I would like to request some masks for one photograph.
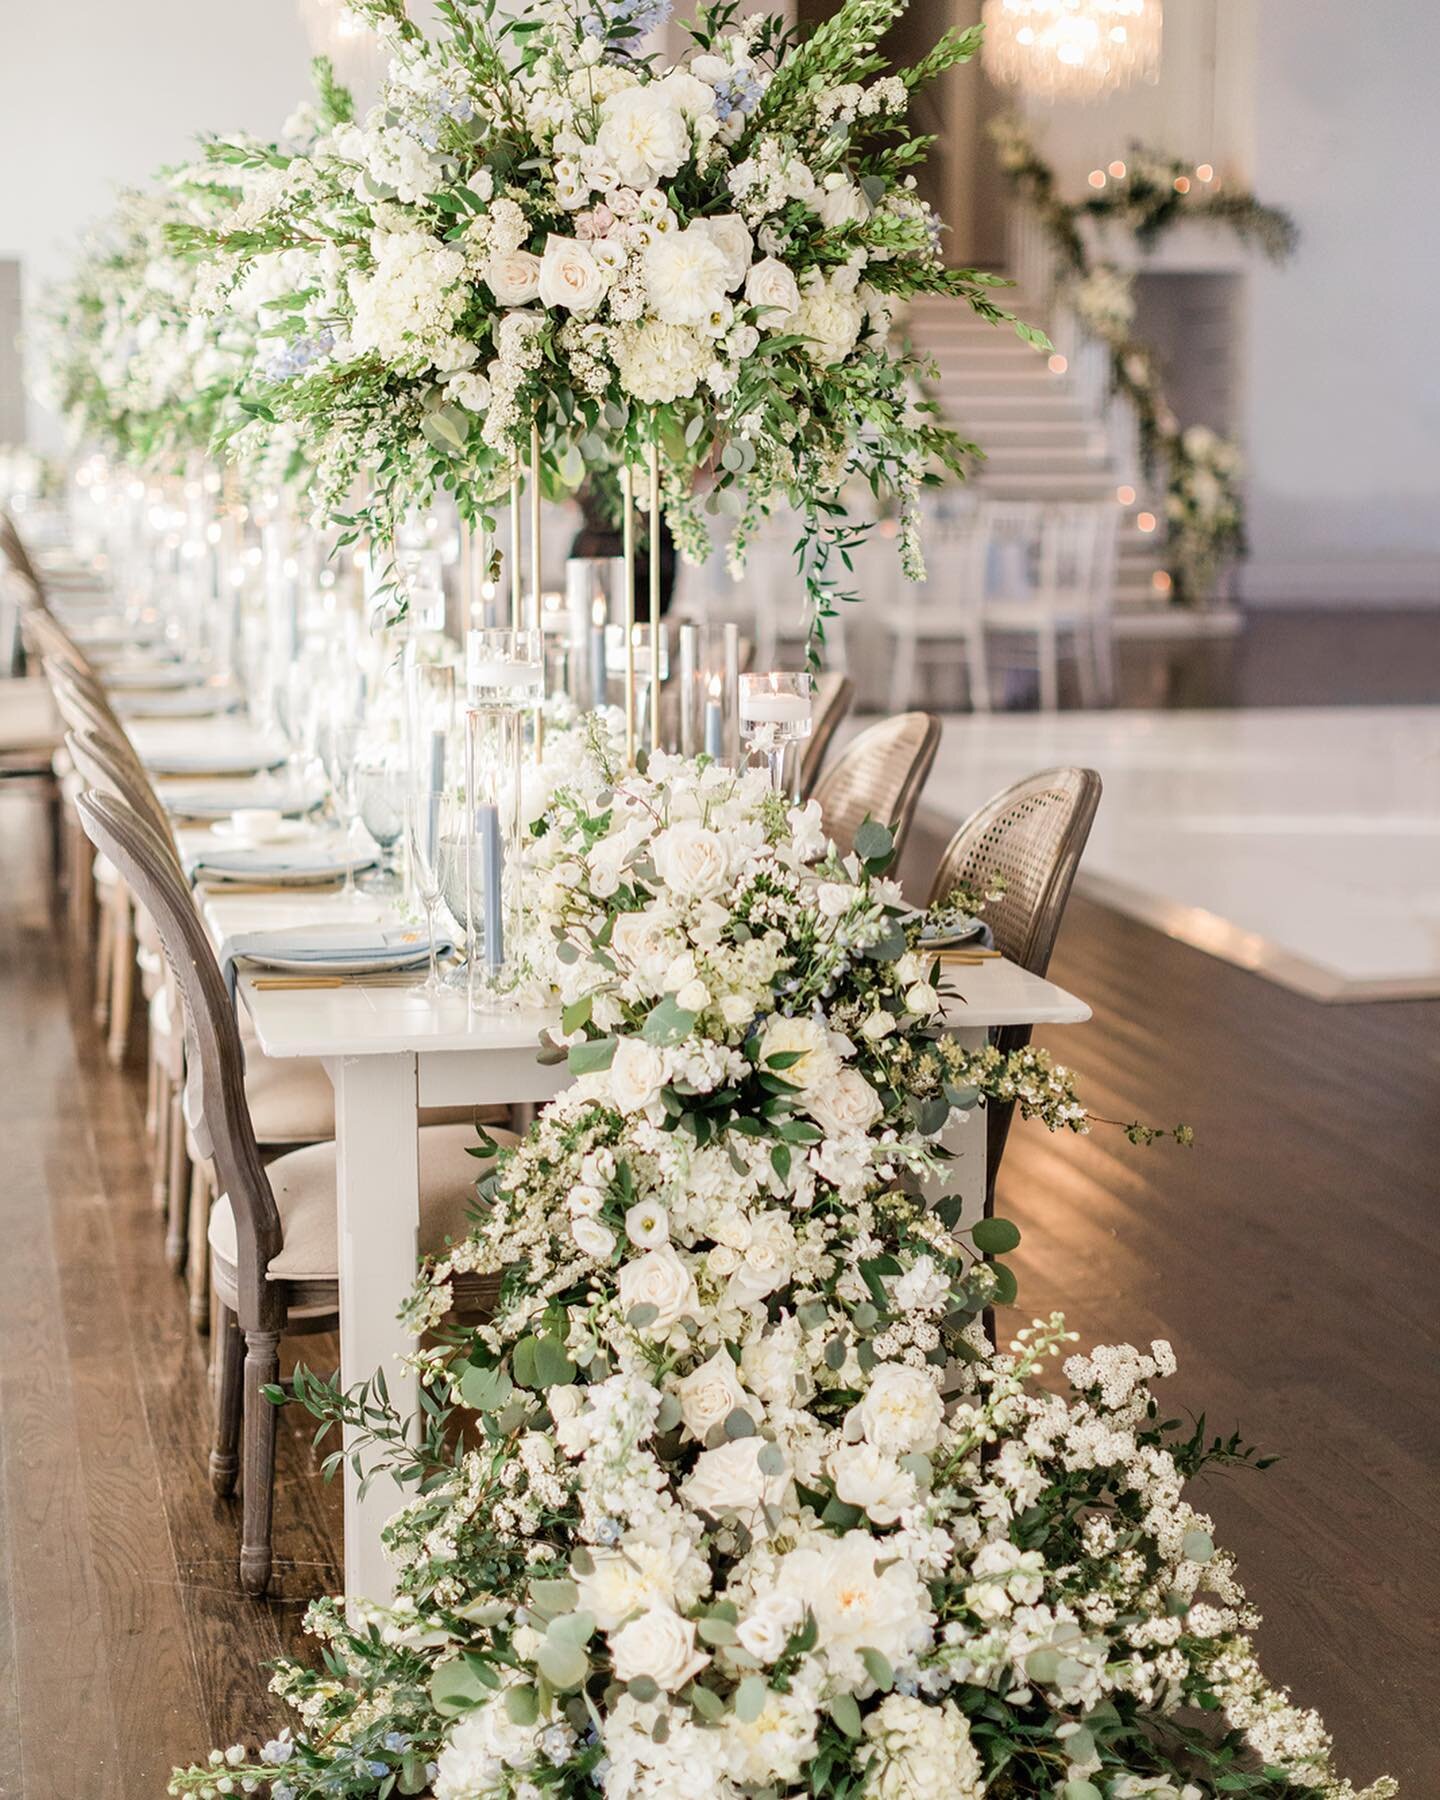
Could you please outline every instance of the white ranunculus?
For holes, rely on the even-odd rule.
[[[647,295],[654,316],[666,324],[703,328],[725,300],[727,260],[724,252],[699,221],[681,231],[673,231],[657,237],[645,252],[644,269]]]
[[[753,1415],[760,1410],[747,1396],[736,1375],[735,1366],[727,1350],[722,1347],[705,1362],[676,1384],[674,1392],[680,1404],[682,1420],[687,1431],[695,1438],[702,1441],[736,1409],[749,1409]]]
[[[668,1241],[669,1221],[667,1209],[654,1199],[638,1202],[627,1210],[624,1223],[627,1235],[635,1246],[643,1250],[654,1248]]]
[[[619,1272],[618,1293],[622,1313],[627,1315],[636,1307],[650,1305],[656,1307],[656,1316],[642,1329],[648,1333],[659,1334],[666,1332],[683,1317],[698,1315],[699,1300],[693,1275],[672,1246],[666,1243],[625,1264]]]
[[[608,1259],[614,1248],[616,1240],[613,1232],[594,1217],[583,1214],[571,1220],[571,1235],[577,1246],[583,1253],[601,1261]]]
[[[730,871],[729,857],[720,835],[693,821],[684,821],[665,830],[654,839],[652,849],[655,866],[661,880],[676,893],[686,899],[703,899],[722,892],[728,886]]]
[[[540,258],[528,251],[517,250],[507,254],[491,256],[485,265],[484,278],[498,304],[505,307],[523,306],[539,295],[541,266]]]
[[[694,1622],[683,1619],[671,1607],[653,1606],[625,1625],[609,1640],[615,1679],[626,1682],[648,1676],[668,1692],[682,1688],[710,1659],[696,1648]]]
[[[863,1134],[883,1116],[883,1103],[873,1087],[857,1070],[842,1066],[832,1079],[809,1091],[805,1099],[806,1111],[829,1137],[843,1137]]]
[[[894,1458],[869,1443],[839,1446],[832,1452],[829,1462],[837,1496],[849,1505],[860,1507],[875,1523],[884,1526],[894,1524],[903,1510],[918,1498],[915,1477],[900,1468]]]
[[[790,318],[801,304],[800,291],[793,272],[776,257],[766,257],[752,266],[746,278],[744,293],[746,301],[753,307],[766,309],[758,320],[762,330],[777,332],[787,329]]]
[[[660,179],[676,175],[689,151],[689,133],[684,114],[660,82],[626,89],[604,100],[596,143],[626,185],[646,189]]]
[[[609,1086],[612,1099],[621,1112],[629,1114],[641,1111],[658,1101],[664,1081],[664,1060],[659,1048],[639,1038],[626,1036],[618,1041],[609,1072]]]
[[[752,1530],[760,1530],[763,1505],[780,1505],[788,1482],[788,1468],[775,1475],[767,1474],[758,1460],[767,1447],[767,1440],[757,1436],[736,1440],[702,1453],[680,1491],[690,1508],[715,1516],[736,1512]]]
[[[759,1596],[737,1626],[737,1637],[742,1648],[763,1664],[773,1663],[783,1652],[789,1640],[803,1623],[804,1605],[795,1595],[771,1591]]]
[[[604,297],[608,280],[589,246],[574,238],[551,234],[547,240],[540,267],[539,296],[544,305],[577,313],[593,311]]]
[[[936,1447],[943,1418],[943,1404],[929,1370],[896,1363],[884,1363],[874,1368],[868,1389],[851,1414],[870,1444],[898,1456],[910,1452],[928,1452]]]
[[[775,1072],[781,1079],[806,1092],[832,1081],[838,1069],[838,1060],[830,1047],[828,1034],[823,1024],[814,1018],[773,1015],[767,1022],[762,1036],[758,1061],[763,1068],[774,1055],[797,1054],[797,1060]]]
[[[724,286],[727,293],[736,290],[744,281],[749,270],[753,253],[753,237],[742,218],[738,214],[730,213],[700,218],[690,228],[704,231],[725,257]]]

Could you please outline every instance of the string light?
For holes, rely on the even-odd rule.
[[[1159,594],[1169,594],[1173,586],[1172,576],[1166,571],[1158,570],[1152,573],[1151,581],[1152,589]]]
[[[1196,167],[1195,174],[1202,183],[1210,183],[1214,178],[1214,171],[1213,166],[1207,163],[1202,163]]]
[[[1108,174],[1118,180],[1123,179],[1126,174],[1126,164],[1121,160],[1117,160],[1108,165]]]
[[[1182,195],[1187,194],[1190,190],[1191,184],[1189,179],[1182,175],[1175,178],[1173,185],[1176,192]]]
[[[1068,368],[1068,361],[1064,355],[1057,353],[1048,358],[1048,367],[1051,373],[1058,375],[1065,373]]]
[[[982,15],[985,31],[982,54],[986,73],[995,81],[1043,99],[1099,100],[1138,81],[1154,82],[1158,77],[1162,31],[1162,0],[984,0]]]
[[[1098,189],[1103,188],[1106,184],[1106,176],[1104,171],[1097,169],[1090,172],[1088,179],[1090,187]]]
[[[1156,529],[1157,521],[1156,516],[1149,512],[1141,512],[1136,519],[1137,528],[1143,533],[1151,533]]]
[[[1130,506],[1136,501],[1136,491],[1132,486],[1122,485],[1116,489],[1116,499],[1121,506]]]

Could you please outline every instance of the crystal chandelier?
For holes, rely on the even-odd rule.
[[[312,53],[329,57],[338,78],[343,84],[360,89],[362,101],[370,88],[378,86],[383,70],[384,56],[376,37],[363,20],[348,9],[343,0],[299,0],[299,12]]]
[[[983,64],[991,80],[1048,101],[1062,99],[1093,101],[1140,81],[1154,81],[1158,76],[1162,29],[1162,0],[984,0]]]

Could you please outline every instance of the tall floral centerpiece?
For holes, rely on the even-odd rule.
[[[969,1222],[943,1198],[943,1133],[987,1094],[1076,1130],[1089,1123],[1062,1070],[957,1045],[942,1032],[938,966],[888,874],[889,834],[870,826],[846,859],[827,845],[816,807],[790,807],[763,775],[660,755],[639,775],[596,735],[551,797],[537,833],[564,1009],[560,1043],[576,1081],[483,1180],[475,1230],[425,1269],[409,1310],[426,1405],[418,1434],[388,1411],[381,1383],[346,1396],[301,1371],[296,1392],[318,1416],[353,1428],[352,1452],[383,1453],[413,1496],[386,1528],[400,1593],[392,1605],[312,1608],[325,1666],[282,1665],[272,1682],[297,1719],[254,1756],[238,1745],[173,1778],[172,1793],[267,1791],[277,1800],[426,1793],[438,1800],[771,1800],[865,1795],[885,1800],[1204,1800],[1221,1794],[1343,1800],[1322,1727],[1264,1680],[1248,1637],[1255,1616],[1208,1520],[1181,1494],[1189,1474],[1248,1453],[1164,1425],[1150,1386],[1174,1368],[1167,1344],[1070,1356],[1064,1396],[1037,1379],[1069,1342],[1061,1320],[1039,1322],[993,1352],[979,1327],[983,1307],[1006,1292],[1005,1269],[983,1257],[1016,1241],[1005,1221]],[[459,1278],[481,1276],[493,1298],[483,1320],[454,1322]]]
[[[549,494],[573,491],[588,470],[658,461],[666,518],[685,554],[703,555],[714,494],[736,490],[738,560],[756,520],[781,503],[806,520],[799,556],[818,618],[831,611],[857,529],[838,497],[856,479],[899,502],[901,556],[919,574],[914,502],[921,485],[958,466],[965,448],[920,392],[921,361],[889,338],[893,308],[914,293],[952,293],[997,322],[993,278],[944,265],[940,221],[918,195],[912,170],[928,147],[907,122],[914,89],[974,52],[976,32],[949,32],[917,67],[892,72],[875,47],[906,0],[850,0],[809,37],[724,0],[700,8],[678,63],[644,52],[642,37],[669,13],[661,0],[542,5],[501,21],[491,5],[440,4],[436,35],[424,35],[397,0],[356,0],[393,58],[383,99],[363,121],[341,119],[302,151],[229,139],[211,153],[244,174],[246,195],[227,220],[177,235],[209,260],[217,307],[254,266],[283,258],[288,281],[267,307],[272,350],[254,369],[241,403],[254,419],[293,423],[317,467],[322,499],[383,540],[406,505],[448,487],[467,517],[487,519],[491,504],[529,465]]]

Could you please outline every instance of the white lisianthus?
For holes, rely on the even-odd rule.
[[[653,840],[652,851],[657,873],[668,888],[685,899],[702,899],[721,893],[729,883],[730,860],[723,841],[719,834],[693,821],[684,821],[662,832]]]
[[[645,252],[644,269],[647,295],[655,318],[672,325],[704,327],[726,298],[727,255],[699,221],[682,231],[668,232],[656,238]]]
[[[753,236],[743,220],[738,214],[729,213],[710,216],[695,220],[691,228],[703,231],[719,249],[725,259],[724,291],[731,292],[740,287],[750,269],[753,252]]]
[[[647,1676],[669,1692],[684,1686],[710,1659],[696,1648],[695,1622],[683,1619],[670,1607],[653,1606],[621,1628],[609,1639],[615,1678],[626,1683]]]
[[[614,1249],[616,1240],[613,1232],[594,1217],[583,1214],[571,1220],[571,1234],[577,1246],[583,1253],[600,1261],[608,1259]]]
[[[796,1055],[797,1060],[775,1072],[780,1078],[805,1092],[834,1081],[839,1065],[824,1025],[813,1017],[795,1018],[773,1015],[766,1023],[762,1036],[758,1059],[762,1068],[776,1055]]]
[[[445,386],[446,399],[471,411],[482,412],[488,407],[491,397],[491,384],[484,376],[474,373],[463,373],[451,376]]]
[[[937,1445],[944,1414],[942,1401],[928,1369],[917,1369],[901,1363],[883,1363],[874,1369],[865,1395],[847,1418],[847,1437],[852,1435],[850,1421],[854,1421],[871,1445],[898,1456],[910,1452],[930,1452]]]
[[[619,1110],[627,1114],[643,1111],[659,1100],[665,1077],[664,1059],[658,1048],[639,1037],[623,1037],[618,1041],[608,1073],[610,1094]]]
[[[614,351],[616,368],[622,387],[634,398],[646,404],[660,404],[693,395],[712,357],[711,340],[692,328],[651,321],[619,333]]]
[[[777,1448],[758,1436],[730,1442],[700,1454],[689,1477],[682,1483],[681,1492],[690,1508],[716,1517],[729,1513],[738,1513],[753,1531],[761,1529],[762,1507],[780,1505],[788,1482],[788,1465],[773,1475],[761,1466],[762,1455]]]
[[[741,1647],[761,1663],[770,1664],[778,1659],[803,1622],[805,1610],[804,1603],[793,1594],[770,1591],[760,1596],[736,1627],[736,1634]]]
[[[700,1305],[693,1274],[668,1242],[625,1264],[619,1272],[618,1295],[622,1313],[627,1315],[637,1307],[654,1306],[657,1315],[640,1329],[653,1334],[665,1333],[683,1317],[696,1315]]]
[[[689,133],[685,118],[673,95],[665,91],[664,83],[653,83],[623,90],[606,98],[601,109],[601,123],[596,139],[597,146],[625,184],[641,189],[651,187],[657,180],[677,174],[689,151]]]
[[[756,308],[763,308],[759,321],[761,329],[776,332],[788,329],[790,318],[801,305],[801,296],[794,273],[776,257],[767,257],[751,266],[745,282],[744,296],[748,304]]]
[[[986,1785],[982,1763],[973,1743],[967,1718],[950,1700],[931,1705],[917,1697],[891,1693],[865,1721],[865,1733],[877,1752],[865,1790],[877,1800],[933,1800],[942,1793],[949,1800],[981,1800]]]
[[[837,1446],[828,1462],[838,1498],[850,1505],[860,1507],[875,1524],[886,1526],[894,1524],[904,1509],[914,1503],[917,1497],[917,1485],[914,1477],[900,1468],[895,1459],[868,1443]]]
[[[828,1136],[843,1137],[864,1134],[883,1116],[883,1103],[875,1090],[857,1070],[842,1066],[832,1079],[810,1090],[805,1098],[805,1109]]]
[[[627,1210],[624,1222],[627,1236],[636,1247],[646,1251],[669,1241],[669,1220],[666,1208],[656,1200],[647,1200],[636,1203]]]
[[[604,297],[608,280],[589,246],[574,238],[551,234],[547,240],[540,267],[538,292],[543,305],[577,313],[593,311]]]
[[[682,1420],[687,1431],[696,1439],[702,1441],[734,1411],[749,1408],[759,1410],[749,1398],[737,1378],[734,1364],[727,1350],[722,1347],[706,1361],[676,1384],[674,1391],[681,1407]]]
[[[507,253],[491,255],[484,267],[483,277],[497,303],[504,307],[523,306],[536,298],[540,290],[541,259],[531,252],[518,249]]]

